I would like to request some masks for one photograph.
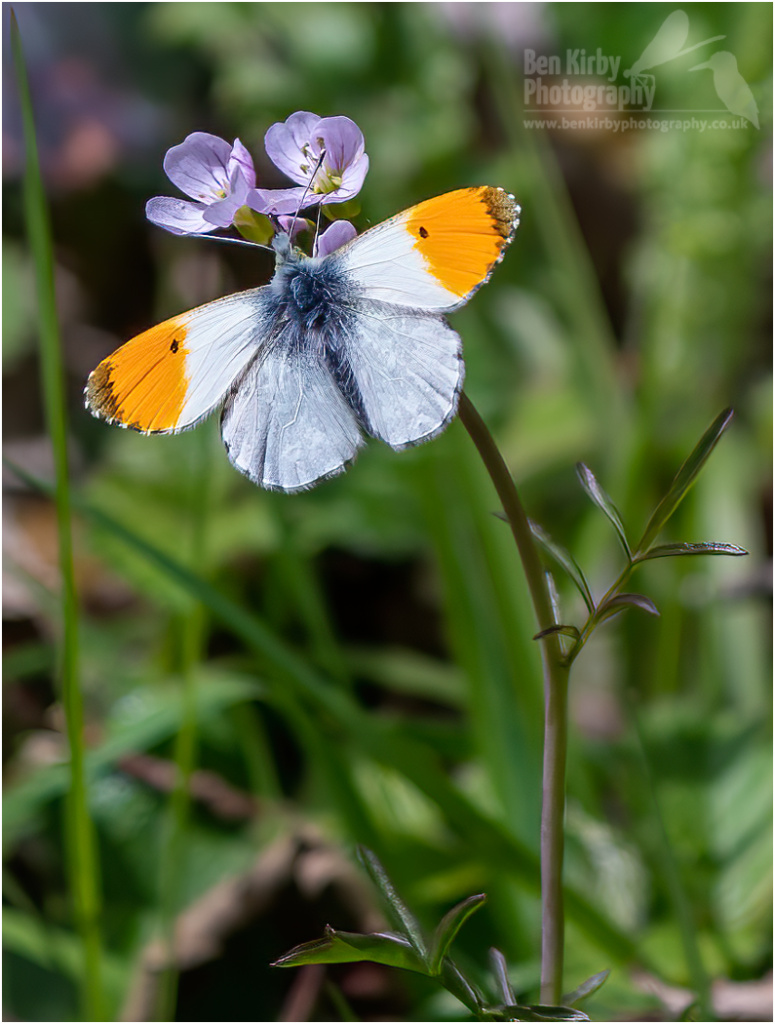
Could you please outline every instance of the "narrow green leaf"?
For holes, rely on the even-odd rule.
[[[615,596],[598,608],[597,622],[600,623],[631,607],[637,608],[651,615],[658,617],[660,614],[655,604],[648,598],[643,595],[632,593],[623,593]]]
[[[551,606],[553,624],[560,624],[562,620],[561,609],[559,594],[553,574],[546,569],[545,575]]]
[[[583,572],[571,554],[561,545],[554,541],[546,531],[537,523],[530,519],[529,523],[532,534],[542,549],[554,559],[567,573],[579,591],[590,613],[594,612],[594,601],[589,584]]]
[[[576,467],[578,477],[584,490],[593,502],[602,510],[614,527],[621,543],[628,560],[632,561],[632,554],[620,514],[612,499],[602,487],[587,466],[579,462]]]
[[[44,411],[54,459],[58,557],[61,580],[61,634],[58,675],[70,754],[68,795],[65,811],[65,838],[68,897],[82,946],[82,968],[80,980],[82,1011],[87,1020],[104,1018],[102,968],[104,953],[101,923],[102,899],[99,884],[99,852],[89,811],[84,769],[83,705],[80,676],[79,613],[74,568],[67,437],[68,432],[63,361],[55,291],[53,246],[48,205],[40,168],[33,107],[19,28],[13,8],[10,12],[10,37],[16,83],[18,89],[24,149],[23,198],[25,226],[36,274],[35,296],[38,315],[40,368]]]
[[[450,992],[465,1006],[469,1009],[476,1019],[487,1019],[484,1009],[485,1003],[482,993],[465,977],[451,958],[447,957],[442,960],[441,981],[445,988]]]
[[[478,894],[467,898],[456,905],[444,916],[434,932],[429,959],[429,967],[431,975],[438,975],[441,970],[441,963],[460,929],[467,919],[487,901],[486,894]]]
[[[609,968],[590,977],[582,983],[572,992],[562,997],[562,1001],[563,1005],[572,1006],[593,994],[601,988],[608,978],[611,972]]]
[[[697,445],[679,469],[667,493],[652,514],[637,548],[637,553],[639,558],[648,550],[659,532],[683,499],[724,432],[729,426],[734,414],[732,408],[727,408],[719,414],[707,430]]]
[[[538,1005],[525,1006],[519,1005],[497,1007],[499,1021],[590,1021],[589,1017],[581,1011],[570,1007],[560,1006]]]
[[[418,956],[427,964],[428,960],[428,954],[427,947],[418,922],[399,896],[376,855],[370,850],[363,846],[357,846],[359,858],[375,884],[379,889],[385,901],[390,914],[394,921],[402,926]]]
[[[337,930],[326,925],[324,937],[295,947],[272,963],[273,967],[294,967],[311,964],[362,962],[366,961],[427,974],[427,967],[405,936],[390,932],[363,934]]]
[[[569,637],[576,640],[580,637],[580,632],[578,628],[572,625],[558,624],[541,631],[533,636],[532,640],[539,640],[551,635],[558,634]]]
[[[516,1004],[516,999],[508,974],[506,959],[499,949],[492,947],[489,952],[490,961],[495,980],[504,1005],[512,1005]]]
[[[691,542],[660,545],[652,548],[642,555],[638,556],[635,560],[639,562],[651,559],[666,557],[694,555],[717,555],[740,556],[748,555],[748,551],[737,545],[719,542]]]

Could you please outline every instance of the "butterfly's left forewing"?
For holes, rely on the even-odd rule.
[[[425,201],[372,228],[332,255],[358,294],[368,299],[428,312],[446,313],[462,306],[489,277],[494,266],[500,261],[518,226],[520,209],[513,197],[500,188],[482,186],[457,190]]]
[[[268,313],[265,288],[258,288],[217,300],[175,317],[135,337],[102,361],[90,376],[86,388],[86,405],[94,414],[108,421],[146,433],[175,433],[192,427],[214,410],[260,349],[267,327]]]

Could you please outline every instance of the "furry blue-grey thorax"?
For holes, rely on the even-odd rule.
[[[326,333],[341,330],[348,319],[347,309],[353,297],[352,290],[336,260],[329,257],[309,257],[292,247],[287,235],[278,235],[272,244],[277,254],[276,270],[270,286],[271,294],[278,304],[278,312],[287,320],[306,331],[326,329]]]
[[[270,334],[274,344],[304,359],[320,360],[326,369],[361,426],[368,431],[369,423],[364,404],[348,357],[347,346],[355,340],[356,314],[352,307],[353,291],[334,257],[309,257],[291,246],[287,235],[278,235],[273,242],[277,257],[276,271],[269,287],[269,311],[272,322]]]

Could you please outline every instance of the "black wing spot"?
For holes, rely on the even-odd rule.
[[[428,232],[426,228],[420,225],[419,229],[419,233],[420,237],[424,239],[428,237]]]
[[[179,343],[177,339],[173,339],[173,340],[170,346],[170,351],[176,354],[179,348]]]

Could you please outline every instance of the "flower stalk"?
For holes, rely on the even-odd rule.
[[[567,695],[569,670],[556,632],[550,632],[543,638],[542,652],[545,704],[545,719],[541,837],[542,938],[541,1001],[546,1004],[557,1004],[561,999],[564,943],[564,909],[562,885],[564,841],[565,776],[567,753]],[[555,623],[550,591],[529,522],[512,477],[486,425],[467,396],[461,393],[458,412],[482,459],[499,496],[518,549],[540,631],[549,630]]]

